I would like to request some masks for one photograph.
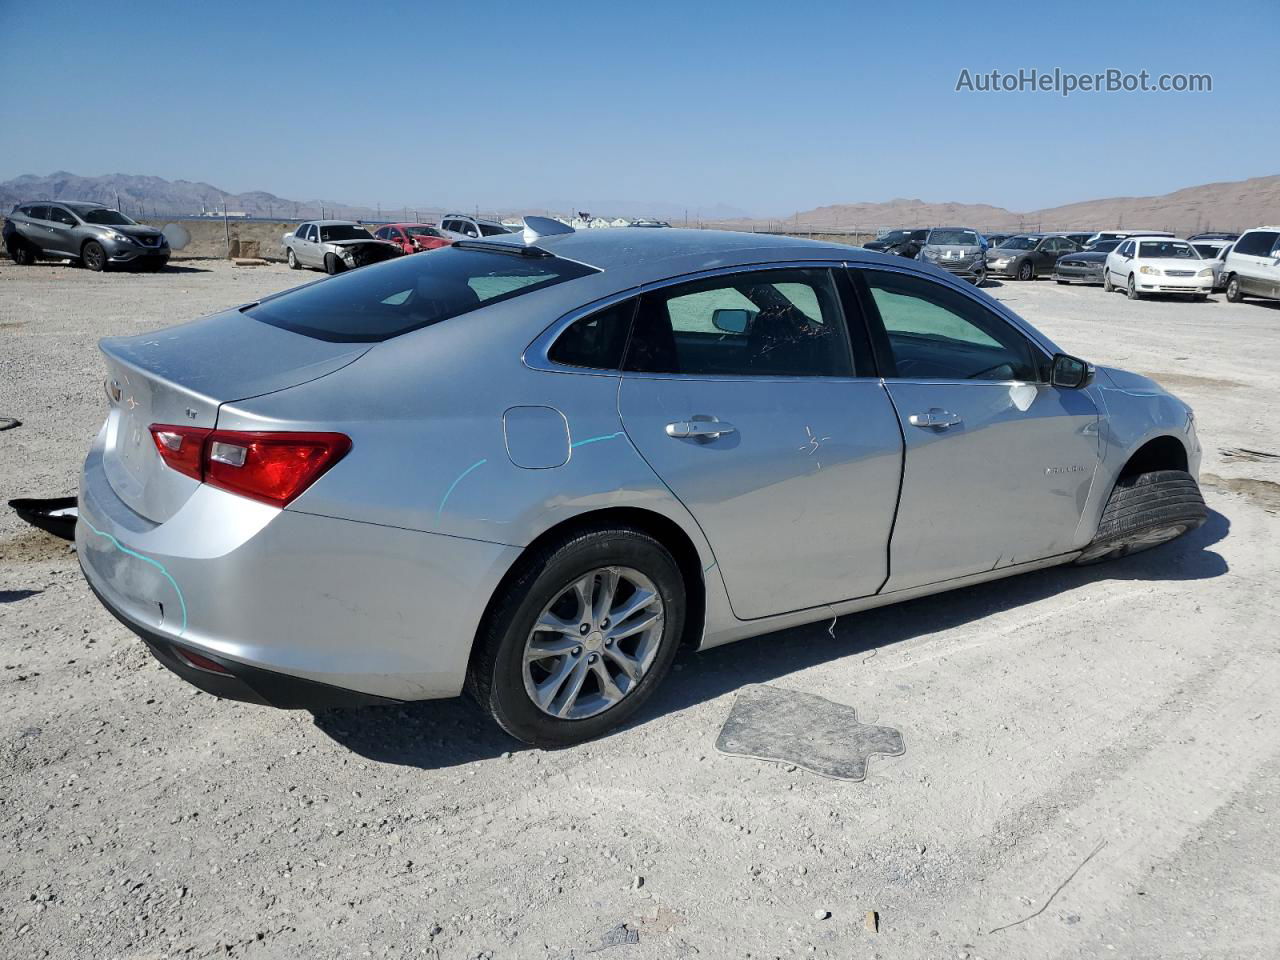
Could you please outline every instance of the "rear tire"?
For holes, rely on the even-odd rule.
[[[25,266],[33,265],[36,258],[36,250],[20,238],[14,237],[6,246],[9,256],[16,265]]]
[[[1228,302],[1236,303],[1240,302],[1244,299],[1237,276],[1233,274],[1229,278],[1227,282],[1225,295]]]
[[[289,248],[287,251],[287,264],[290,270],[298,270],[301,266],[293,249]]]
[[[81,260],[85,267],[95,272],[103,272],[107,266],[107,258],[104,248],[96,241],[88,241],[82,249]]]
[[[683,632],[686,604],[683,578],[673,557],[658,541],[638,528],[614,527],[575,534],[546,546],[523,559],[517,573],[494,600],[480,627],[468,680],[468,693],[513,737],[535,746],[561,747],[593,739],[626,721],[646,702],[670,668]],[[614,641],[609,638],[607,617],[599,621],[576,598],[572,586],[583,581],[592,583],[597,606],[605,586],[596,575],[606,570],[621,571],[620,602],[609,608],[623,618],[612,626],[616,631],[622,622],[631,627],[652,612],[661,615],[650,631]],[[631,583],[646,580],[657,598],[629,615],[622,615]],[[634,681],[624,678],[618,657],[626,645],[637,644],[626,655],[647,663]],[[578,618],[589,622],[587,631],[549,632],[534,629],[551,615],[572,627]],[[559,672],[566,677],[545,708],[536,704],[533,694]],[[535,672],[525,659],[532,644],[542,650],[557,643],[570,645],[563,653],[527,661],[539,664]],[[610,672],[622,697],[607,707],[600,670]],[[568,695],[575,676],[572,664],[586,658],[577,694]],[[587,714],[576,719],[552,715],[556,709]]]
[[[1104,509],[1095,538],[1074,562],[1079,566],[1127,556],[1167,542],[1202,525],[1207,517],[1207,510],[1195,479],[1187,472],[1176,470],[1159,470],[1124,478],[1117,482]]]

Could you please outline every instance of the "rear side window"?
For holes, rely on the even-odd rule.
[[[795,269],[744,272],[670,287],[641,296],[624,368],[631,371],[693,375],[853,377],[850,349],[835,283],[828,269],[799,268]]]
[[[337,342],[378,342],[527,293],[597,272],[595,268],[550,256],[540,257],[449,247],[425,257],[406,257],[347,273],[279,295],[245,309],[245,314],[265,323],[322,340]]]
[[[49,215],[48,206],[34,205],[25,209],[28,215],[34,219],[43,220],[48,220]]]
[[[553,362],[571,366],[610,370],[619,370],[637,300],[631,299],[577,320],[562,333],[548,352],[548,358]]]

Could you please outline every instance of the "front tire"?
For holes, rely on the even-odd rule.
[[[1237,276],[1233,274],[1229,278],[1227,283],[1225,296],[1228,302],[1236,303],[1241,302],[1244,298],[1240,286],[1239,280]]]
[[[1104,509],[1095,538],[1074,562],[1083,565],[1124,557],[1162,544],[1202,525],[1208,516],[1204,501],[1195,479],[1188,472],[1177,470],[1159,470],[1136,475],[1118,480]]]
[[[1141,299],[1142,295],[1138,291],[1136,287],[1136,282],[1134,277],[1131,273],[1127,280],[1126,293],[1127,299],[1134,301]]]
[[[1103,292],[1108,293],[1114,292],[1115,288],[1111,280],[1110,272],[1104,268],[1103,275]]]
[[[88,241],[82,249],[81,260],[85,267],[95,272],[103,272],[107,266],[107,256],[103,247],[96,241]]]
[[[1034,279],[1034,267],[1030,261],[1025,261],[1018,267],[1017,278],[1021,281],[1030,281]]]
[[[343,272],[347,269],[345,264],[337,255],[331,254],[326,254],[324,261],[326,274],[333,275]]]
[[[287,264],[289,269],[294,270],[298,270],[301,266],[293,249],[289,248],[287,251]]]
[[[567,746],[594,738],[623,723],[643,705],[669,670],[683,632],[686,604],[683,578],[673,557],[656,539],[636,528],[618,527],[578,533],[529,555],[492,605],[481,626],[467,685],[472,695],[508,734],[531,745],[551,747]]]

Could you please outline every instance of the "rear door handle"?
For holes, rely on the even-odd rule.
[[[962,423],[962,417],[948,411],[937,408],[932,408],[926,413],[910,415],[908,419],[910,424],[917,427],[945,429]]]
[[[666,425],[665,431],[668,436],[675,438],[715,439],[724,434],[734,433],[736,429],[733,425],[723,421],[702,417],[694,417],[689,420],[671,422]]]

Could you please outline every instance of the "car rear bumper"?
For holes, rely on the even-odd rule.
[[[80,490],[76,545],[85,578],[107,608],[147,642],[164,664],[214,693],[271,703],[306,699],[294,688],[334,687],[340,692],[393,700],[417,700],[456,696],[462,690],[475,632],[494,589],[521,550],[515,547],[278,509],[203,485],[165,523],[155,524],[130,509],[114,492],[103,469],[103,437],[101,433],[87,457]],[[226,666],[237,685],[219,674],[205,675],[180,659],[186,649]],[[323,689],[319,700],[338,695]]]

